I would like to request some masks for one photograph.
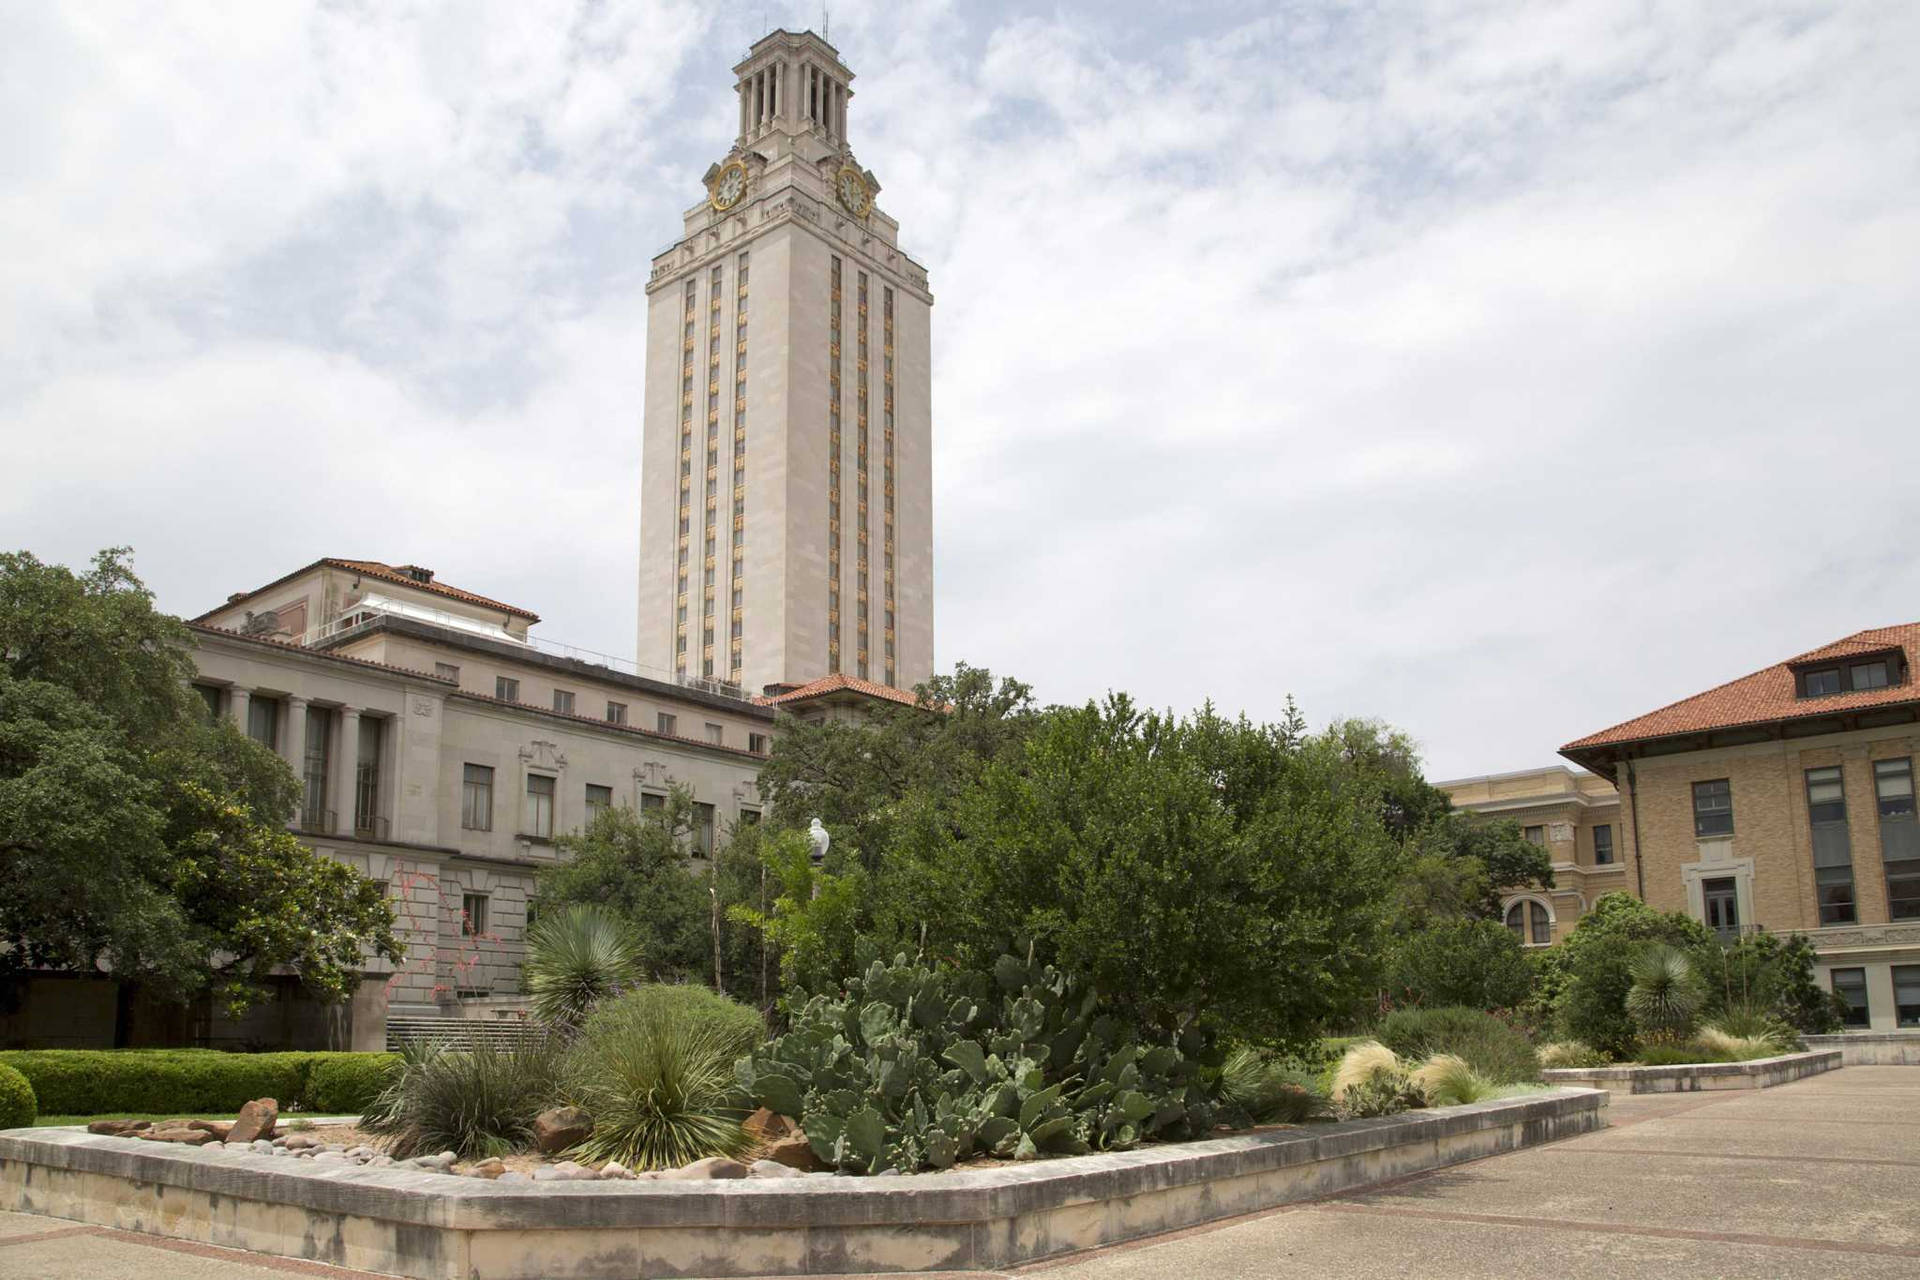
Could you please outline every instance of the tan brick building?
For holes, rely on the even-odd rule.
[[[1620,798],[1614,786],[1592,773],[1556,767],[1481,776],[1437,783],[1457,809],[1491,818],[1510,819],[1520,824],[1526,837],[1549,851],[1554,875],[1554,888],[1517,890],[1502,898],[1503,920],[1527,946],[1543,946],[1562,940],[1600,894],[1635,889],[1633,869],[1619,835]]]
[[[1920,821],[1915,812],[1913,762],[1920,749],[1920,689],[1913,681],[1920,623],[1864,631],[1566,745],[1561,754],[1618,787],[1621,798],[1620,844],[1625,861],[1635,866],[1640,895],[1653,907],[1685,912],[1730,936],[1754,928],[1806,932],[1819,948],[1821,980],[1847,998],[1856,1027],[1920,1027]]]

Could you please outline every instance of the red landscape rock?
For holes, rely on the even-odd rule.
[[[223,1137],[229,1142],[244,1143],[264,1138],[270,1139],[274,1134],[278,1116],[277,1099],[263,1098],[246,1103],[241,1109],[238,1118]]]

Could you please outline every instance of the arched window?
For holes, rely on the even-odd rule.
[[[1544,904],[1532,899],[1521,899],[1513,902],[1508,908],[1505,917],[1506,926],[1526,945],[1548,945],[1551,941],[1551,923],[1548,911]]]

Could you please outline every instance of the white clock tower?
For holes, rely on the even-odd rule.
[[[729,152],[707,170],[705,198],[686,213],[682,239],[652,261],[643,438],[638,660],[642,673],[735,685],[746,695],[837,674],[908,689],[933,671],[930,362],[930,294],[925,270],[897,247],[897,224],[874,203],[880,184],[856,159],[847,137],[852,74],[819,35],[779,30],[758,41],[736,70],[740,132]]]

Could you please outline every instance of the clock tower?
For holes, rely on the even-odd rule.
[[[933,671],[930,362],[930,296],[925,269],[898,248],[897,223],[877,206],[880,181],[857,160],[847,133],[853,74],[819,35],[778,30],[758,41],[736,68],[739,132],[729,151],[706,170],[702,199],[685,213],[682,238],[653,260],[650,280],[643,432],[638,650],[640,673],[735,687],[747,696],[836,674],[909,689]]]

